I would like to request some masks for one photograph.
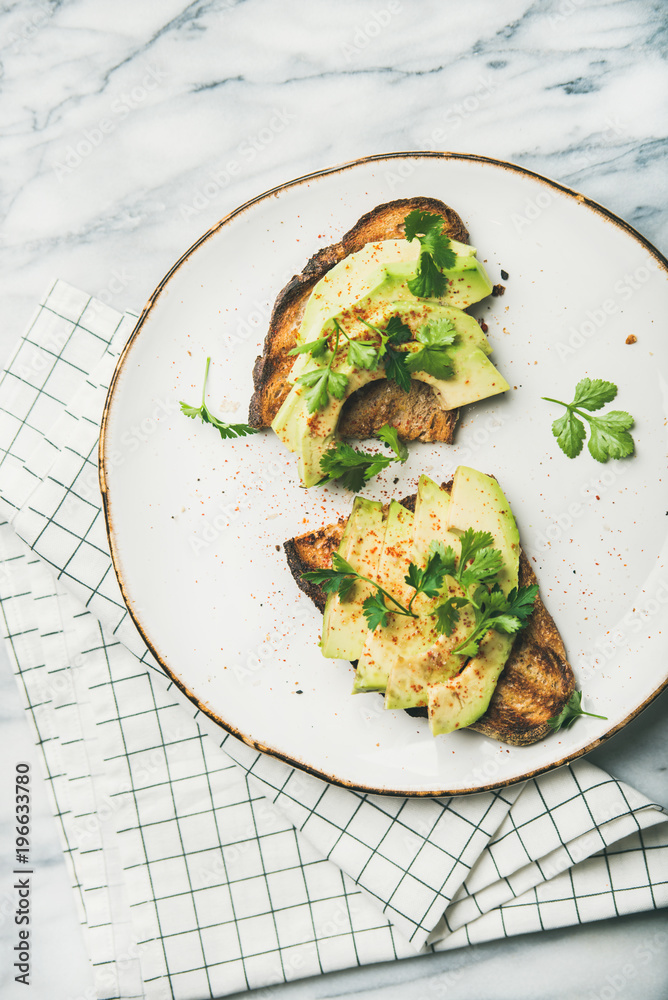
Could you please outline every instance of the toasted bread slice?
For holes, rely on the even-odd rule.
[[[487,712],[470,728],[491,738],[515,746],[529,745],[545,737],[550,731],[547,720],[559,713],[574,691],[575,681],[559,631],[538,594],[528,627],[518,634],[507,662],[498,682]],[[296,583],[311,599],[320,611],[324,611],[326,595],[320,587],[302,579],[303,572],[331,567],[332,554],[338,549],[346,522],[344,518],[337,523],[286,541],[284,546],[289,566]],[[530,586],[538,582],[525,553],[521,550],[519,565],[519,586]],[[412,495],[399,501],[409,509],[414,510],[416,497]],[[409,714],[426,716],[427,709],[408,709]],[[442,489],[450,489],[451,483],[443,483]]]
[[[301,273],[293,277],[278,295],[272,313],[262,355],[257,358],[253,371],[254,389],[249,411],[249,425],[259,428],[269,427],[290,389],[288,378],[295,359],[288,352],[295,346],[306,303],[315,285],[333,267],[351,253],[359,251],[369,242],[404,238],[404,218],[415,209],[443,215],[448,236],[466,244],[470,236],[457,213],[439,200],[425,197],[398,200],[378,206],[362,217],[340,242],[320,250],[310,259]],[[412,380],[410,393],[403,392],[396,383],[383,380],[363,386],[345,402],[337,427],[340,436],[361,439],[371,437],[387,422],[396,428],[403,440],[452,442],[459,411],[443,411],[428,384]]]

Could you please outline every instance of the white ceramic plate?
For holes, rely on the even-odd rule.
[[[184,692],[222,726],[254,746],[331,780],[363,790],[412,795],[462,793],[512,783],[581,755],[627,723],[668,681],[668,637],[665,627],[668,586],[665,479],[668,348],[664,327],[668,306],[667,262],[629,226],[578,194],[517,167],[473,155],[421,153],[373,157],[296,180],[256,198],[220,222],[184,255],[154,292],[120,361],[108,398],[101,440],[101,475],[112,555],[129,610],[150,648]],[[251,372],[276,294],[317,249],[336,241],[365,212],[384,201],[420,194],[442,199],[461,213],[494,283],[507,270],[505,297],[491,298],[474,310],[488,322],[494,360],[514,391],[465,409],[453,446],[414,444],[405,467],[392,467],[368,486],[367,496],[381,499],[413,493],[422,470],[441,481],[462,462],[498,476],[515,512],[525,550],[533,559],[544,600],[559,626],[588,708],[609,720],[587,719],[528,748],[509,748],[467,731],[432,739],[426,720],[383,710],[376,694],[351,696],[352,666],[323,658],[317,646],[322,618],[290,577],[282,549],[283,540],[349,513],[352,496],[339,488],[303,490],[297,485],[296,461],[270,432],[224,444],[213,429],[183,417],[177,401],[199,402],[205,358],[212,355],[209,404],[236,408],[227,419],[245,421],[252,388]],[[572,462],[561,453],[549,430],[560,409],[541,400],[544,395],[570,400],[576,382],[585,375],[613,380],[620,388],[614,405],[635,414],[636,458],[598,465],[586,451]]]

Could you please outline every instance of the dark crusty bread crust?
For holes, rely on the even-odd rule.
[[[359,251],[369,242],[403,238],[405,216],[415,209],[440,214],[444,217],[446,231],[451,238],[466,243],[469,235],[460,217],[441,201],[426,196],[398,200],[378,206],[363,216],[340,242],[320,250],[310,259],[301,273],[293,277],[278,295],[272,313],[262,355],[257,358],[253,369],[254,390],[249,409],[249,424],[256,428],[269,427],[290,389],[288,377],[295,359],[288,353],[295,345],[306,303],[315,285],[333,267],[351,253]],[[428,384],[413,380],[409,394],[405,393],[394,383],[383,380],[363,386],[345,402],[338,425],[338,433],[343,437],[359,438],[372,437],[386,422],[395,426],[404,440],[414,440],[452,442],[459,411],[443,412]]]
[[[575,681],[560,633],[538,594],[528,627],[519,633],[486,712],[471,728],[491,738],[511,745],[524,746],[540,740],[550,732],[547,720],[559,713],[570,697],[575,687]],[[338,549],[346,522],[342,519],[337,523],[286,541],[284,547],[291,572],[298,586],[307,594],[320,610],[324,611],[326,596],[322,588],[302,579],[302,573],[311,570],[331,567],[332,553]],[[535,585],[537,580],[525,553],[520,551],[519,586]],[[415,495],[399,501],[408,509],[415,510]],[[426,709],[409,709],[411,715],[426,715]],[[449,489],[452,483],[446,483],[442,488]]]

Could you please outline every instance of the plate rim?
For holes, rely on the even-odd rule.
[[[561,183],[513,162],[473,153],[425,150],[371,154],[302,175],[268,189],[241,204],[224,216],[193,243],[171,267],[150,295],[117,361],[106,396],[101,421],[98,448],[98,477],[106,530],[114,572],[128,613],[144,642],[163,671],[187,698],[213,722],[248,746],[327,782],[365,794],[391,795],[412,798],[426,798],[476,794],[511,786],[564,766],[602,745],[624,728],[657,698],[668,686],[668,676],[648,698],[615,726],[585,746],[553,762],[500,782],[481,785],[465,789],[407,790],[380,788],[359,784],[327,773],[305,762],[266,745],[221,719],[212,708],[206,706],[168,666],[161,658],[135,611],[120,568],[120,560],[115,540],[107,473],[106,446],[110,412],[116,387],[132,348],[136,342],[151,311],[172,277],[200,246],[239,215],[266,199],[315,179],[346,171],[364,164],[408,158],[416,158],[484,163],[529,177],[563,193],[581,204],[585,205],[639,242],[668,274],[668,259],[645,237],[627,222],[594,200]]]

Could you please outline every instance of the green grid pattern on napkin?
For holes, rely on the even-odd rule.
[[[363,795],[325,783],[255,751],[220,730],[183,698],[154,662],[126,613],[110,561],[97,487],[96,452],[100,411],[116,360],[134,322],[60,281],[49,292],[0,382],[0,483],[7,522],[0,527],[0,590],[4,628],[22,694],[41,748],[101,997],[210,997],[361,964],[666,905],[667,824],[658,806],[584,761],[520,786],[470,797],[424,800]]]

